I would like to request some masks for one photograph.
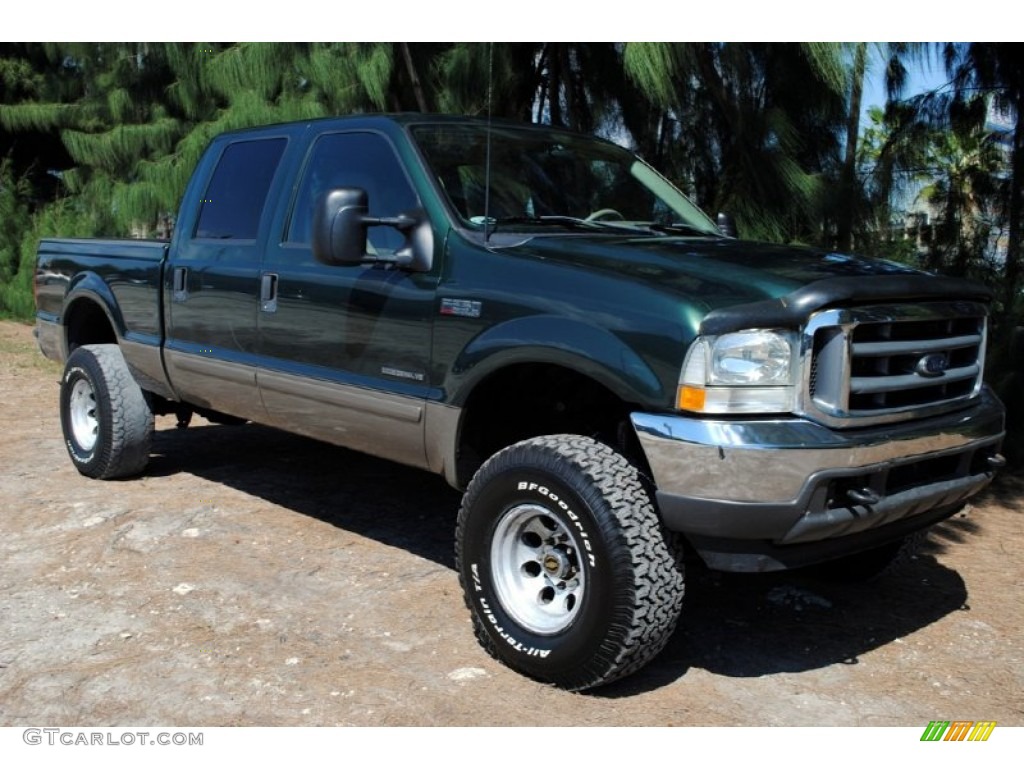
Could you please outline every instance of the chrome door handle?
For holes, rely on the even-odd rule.
[[[264,273],[261,278],[260,308],[262,312],[272,313],[277,312],[278,275],[274,273]]]
[[[176,302],[183,302],[188,299],[187,276],[189,270],[185,267],[174,267],[172,275],[172,300]]]

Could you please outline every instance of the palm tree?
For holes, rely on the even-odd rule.
[[[990,134],[981,130],[957,131],[935,132],[929,151],[929,165],[933,180],[921,190],[920,195],[938,215],[938,223],[932,235],[927,261],[928,268],[957,276],[966,276],[980,267],[987,251],[994,224],[993,215],[998,190],[997,173],[1001,163],[1001,156]]]
[[[849,76],[850,80],[844,155],[838,181],[835,207],[836,245],[839,250],[851,250],[854,246],[854,232],[860,227],[860,240],[869,241],[873,238],[871,219],[878,220],[878,206],[882,205],[887,214],[890,193],[894,179],[867,178],[862,174],[864,151],[860,145],[861,109],[864,80],[874,62],[884,63],[884,74],[889,110],[900,103],[908,78],[908,64],[926,61],[932,49],[927,44],[891,42],[886,43],[852,43],[847,46],[850,59]],[[875,161],[881,163],[880,170],[887,172],[896,170],[891,146],[883,155],[883,145],[875,145]],[[885,193],[882,197],[871,199],[870,190],[872,180],[878,192],[880,180]],[[913,152],[913,144],[898,147],[901,153]],[[874,120],[875,140],[881,121],[870,116],[868,120]]]
[[[987,105],[1007,115],[1014,125],[1011,140],[1009,178],[1006,200],[1008,238],[1001,294],[1004,312],[1012,313],[1020,302],[1022,282],[1021,226],[1024,209],[1024,128],[1022,121],[1024,109],[1024,51],[1019,43],[971,43],[965,46],[949,44],[947,59],[955,90],[955,98],[952,103],[953,114],[973,102],[984,99]]]

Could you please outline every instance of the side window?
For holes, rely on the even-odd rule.
[[[232,239],[249,240],[257,236],[260,219],[270,186],[286,144],[284,137],[236,142],[228,146],[224,151],[213,174],[201,203],[201,209],[194,234],[194,238]]]
[[[342,187],[352,187],[364,189],[368,195],[369,215],[374,216],[394,216],[419,206],[419,202],[389,142],[379,134],[355,132],[323,135],[315,143],[301,181],[286,238],[287,242],[301,244],[310,243],[313,212],[317,197],[327,190]],[[377,226],[368,228],[368,238],[371,247],[378,252],[391,252],[400,247],[404,241],[403,235],[391,227]]]

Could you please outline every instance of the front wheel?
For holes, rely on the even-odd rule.
[[[142,391],[132,376],[117,344],[79,346],[68,358],[61,384],[60,397],[61,424],[67,450],[80,473],[92,478],[109,479],[140,473],[148,461],[153,425],[153,417]]]
[[[459,513],[456,556],[460,578],[478,639],[491,655],[516,670],[570,690],[580,690],[612,682],[642,667],[666,645],[680,616],[684,590],[682,559],[673,535],[663,529],[636,468],[608,446],[578,435],[556,435],[529,439],[505,449],[487,461],[472,480]]]

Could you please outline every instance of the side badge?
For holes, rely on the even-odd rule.
[[[441,315],[466,317],[473,318],[480,318],[483,304],[479,301],[464,299],[443,298],[441,301],[440,310]]]
[[[381,374],[387,376],[419,382],[425,381],[425,376],[423,372],[408,371],[403,369],[399,369],[391,366],[381,366]]]

